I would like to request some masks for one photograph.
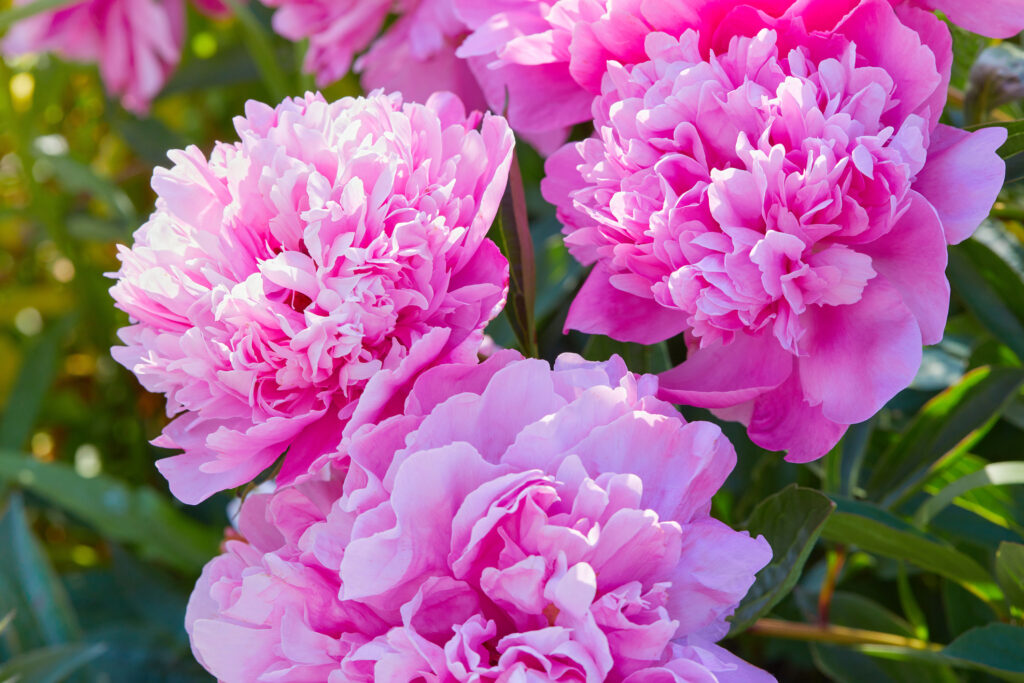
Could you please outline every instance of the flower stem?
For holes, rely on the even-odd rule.
[[[943,646],[928,641],[887,633],[834,625],[814,625],[774,619],[760,619],[750,628],[750,632],[760,635],[786,639],[846,645],[885,645],[925,651],[941,651]]]

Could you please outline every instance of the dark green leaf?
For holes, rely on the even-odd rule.
[[[773,550],[772,562],[759,572],[755,582],[733,615],[730,633],[735,634],[746,629],[759,618],[766,614],[790,592],[798,581],[804,565],[834,507],[832,501],[817,491],[792,485],[762,501],[755,509],[746,525],[746,529],[754,536],[762,535],[767,539]]]
[[[3,611],[15,610],[14,630],[21,648],[63,644],[78,638],[79,629],[64,588],[51,566],[47,557],[30,530],[21,495],[16,493],[10,496],[0,523],[0,583],[0,600]]]
[[[943,650],[943,654],[957,660],[962,664],[977,666],[992,673],[1024,675],[1024,632],[1024,628],[1002,623],[994,623],[989,625],[968,631],[957,638]],[[1024,676],[1019,679],[1024,680]]]
[[[0,681],[15,683],[59,683],[84,665],[102,654],[105,649],[103,645],[67,644],[37,649],[14,657],[0,665]]]
[[[995,568],[998,582],[1004,593],[1009,604],[1024,611],[1024,544],[1003,542],[997,551]]]
[[[1006,129],[1008,134],[1008,139],[998,150],[999,155],[1004,159],[1008,159],[1011,157],[1024,151],[1024,118],[1012,121],[1008,121],[990,122],[978,125],[967,126],[967,129],[972,131],[984,128],[997,127],[1001,127]]]
[[[171,566],[190,572],[197,570],[215,553],[220,539],[219,534],[186,516],[152,489],[143,487],[134,489],[104,474],[93,478],[83,478],[71,468],[59,463],[41,463],[30,457],[0,453],[0,477],[25,488],[73,514],[111,539],[136,545],[144,556],[157,559]]]
[[[900,439],[886,452],[875,466],[867,488],[870,497],[892,504],[912,486],[920,482],[930,468],[942,459],[964,453],[989,430],[1003,409],[1016,394],[1024,379],[1024,370],[1018,369],[981,367],[969,373],[957,384],[938,395],[926,404]]]
[[[1020,359],[1024,360],[1024,300],[1019,296],[1024,284],[1015,270],[987,246],[978,240],[970,239],[950,249],[949,254],[948,274],[954,291],[971,313],[998,339],[1009,347]]]
[[[841,507],[827,521],[822,536],[828,540],[846,545],[854,545],[865,551],[899,560],[904,560],[918,567],[956,581],[995,608],[1001,610],[1002,593],[988,573],[970,557],[945,544],[930,539],[921,534],[906,530],[906,525],[895,520],[888,523],[884,520],[886,515],[885,511],[875,508],[872,515],[858,514],[846,511]]]

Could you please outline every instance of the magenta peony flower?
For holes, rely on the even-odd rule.
[[[174,168],[157,170],[152,184],[159,195],[156,212],[136,234],[133,248],[120,248],[122,265],[111,293],[135,323],[119,332],[126,345],[112,352],[150,391],[166,394],[169,416],[184,411],[154,443],[185,452],[157,463],[177,498],[195,503],[220,490],[246,483],[289,449],[278,480],[282,484],[305,472],[312,458],[334,443],[371,377],[377,379],[367,403],[386,403],[404,382],[432,363],[475,360],[485,324],[502,308],[507,288],[507,261],[486,235],[504,190],[514,141],[503,118],[491,116],[467,116],[454,95],[438,94],[425,105],[403,104],[398,96],[375,95],[329,103],[317,94],[284,102],[275,109],[253,101],[235,124],[242,142],[216,145],[208,160],[196,147],[170,153]]]
[[[453,0],[458,15],[473,32],[456,53],[469,60],[493,111],[503,111],[507,103],[509,123],[517,130],[535,134],[558,130],[591,119],[590,104],[594,95],[598,96],[609,59],[626,65],[648,61],[644,49],[647,34],[661,31],[678,38],[687,28],[699,31],[703,51],[712,43],[723,49],[737,26],[757,20],[752,13],[761,12],[768,16],[786,16],[788,21],[806,20],[813,29],[830,31],[842,17],[866,3],[859,0],[689,0],[682,2],[651,0]],[[975,32],[1005,38],[1024,30],[1024,0],[997,0],[991,3],[974,0],[888,0],[906,13],[910,4],[943,11],[954,21]],[[926,40],[931,41],[938,29],[928,26]],[[912,25],[926,25],[923,19],[913,18]]]
[[[750,7],[721,2],[722,22],[677,36],[654,32],[645,38],[644,59],[629,67],[611,61],[594,110],[596,137],[566,146],[548,160],[545,196],[559,207],[570,251],[583,263],[596,265],[570,310],[567,327],[649,345],[685,332],[690,353],[685,363],[662,376],[663,398],[720,410],[723,417],[744,422],[753,441],[799,462],[820,457],[836,443],[848,425],[868,419],[913,379],[921,360],[921,345],[941,340],[948,309],[945,244],[963,241],[987,215],[1004,179],[1004,164],[994,152],[1006,138],[1002,128],[969,133],[937,123],[945,98],[951,56],[949,34],[935,16],[908,8],[897,14],[886,0],[862,0],[852,9],[831,1],[804,3],[804,12],[775,19]]]
[[[656,378],[632,376],[618,357],[601,364],[563,355],[554,368],[505,350],[479,365],[449,365],[432,368],[418,378],[400,414],[366,414],[350,423],[341,453],[327,457],[322,470],[270,495],[249,496],[240,513],[240,530],[249,543],[235,541],[206,567],[190,601],[185,621],[197,659],[220,680],[432,681],[755,682],[774,679],[712,644],[727,632],[726,620],[772,554],[766,542],[733,530],[708,516],[711,499],[735,463],[735,452],[716,426],[706,423],[686,424],[672,406],[655,399]]]
[[[83,0],[57,10],[37,14],[15,24],[2,42],[2,51],[7,56],[36,52],[51,51],[69,60],[98,63],[101,76],[108,91],[120,97],[124,107],[137,113],[145,113],[180,60],[184,27],[184,0]],[[14,0],[17,5],[29,4],[30,0]]]

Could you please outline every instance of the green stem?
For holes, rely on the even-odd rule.
[[[243,4],[238,0],[224,0],[242,25],[243,33],[243,38],[267,88],[275,103],[285,99],[290,91],[287,79],[284,72],[275,58],[275,53],[272,43],[263,27],[247,6]]]
[[[15,23],[41,13],[55,10],[80,1],[81,0],[35,0],[34,2],[14,7],[10,9],[0,12],[0,31],[5,30]]]
[[[761,635],[785,639],[816,642],[844,645],[879,645],[892,646],[924,651],[941,651],[943,646],[915,638],[910,638],[893,634],[834,625],[813,625],[774,619],[760,619],[750,628],[750,632]]]

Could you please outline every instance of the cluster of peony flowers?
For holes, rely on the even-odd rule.
[[[507,181],[513,146],[512,134],[502,117],[467,115],[456,96],[441,93],[422,105],[379,94],[329,103],[317,94],[286,101],[276,108],[253,102],[235,123],[241,142],[217,145],[208,159],[196,148],[169,153],[175,167],[155,171],[156,211],[135,234],[134,246],[120,249],[121,267],[111,294],[134,323],[118,333],[125,344],[112,352],[151,391],[166,394],[168,416],[182,412],[154,443],[185,452],[157,463],[178,499],[195,504],[215,492],[247,483],[288,450],[278,481],[284,483],[306,472],[311,461],[335,447],[371,377],[375,380],[363,405],[384,404],[423,368],[442,362],[475,362],[484,327],[502,308],[507,290],[508,263],[487,236]]]
[[[701,406],[746,425],[753,441],[801,463],[826,454],[851,424],[867,419],[914,378],[924,345],[941,340],[948,311],[947,246],[966,239],[986,215],[1003,181],[1002,128],[969,133],[939,123],[952,65],[951,34],[931,9],[993,36],[1024,29],[1020,0],[1000,0],[1000,20],[956,0],[549,0],[264,0],[281,35],[311,40],[306,65],[326,85],[355,67],[369,84],[404,90],[332,102],[311,93],[273,107],[251,102],[236,124],[240,142],[170,153],[174,168],[155,171],[156,211],[121,254],[113,298],[132,317],[113,353],[149,390],[165,394],[170,422],[155,444],[185,452],[157,462],[176,496],[189,504],[251,481],[283,455],[272,493],[249,494],[239,509],[239,533],[206,568],[190,600],[186,623],[197,660],[223,681],[584,681],[740,683],[773,679],[717,646],[730,616],[772,554],[767,543],[712,519],[709,502],[735,464],[735,452],[716,425],[685,422],[670,402]],[[632,375],[618,357],[600,364],[564,354],[555,365],[484,347],[483,330],[505,304],[510,266],[487,234],[507,184],[515,144],[505,117],[466,112],[464,103],[500,111],[541,146],[559,147],[569,125],[593,120],[594,136],[562,146],[548,160],[542,194],[557,207],[570,252],[592,270],[571,306],[565,327],[645,344],[681,339],[687,360],[658,377]],[[171,64],[181,43],[180,0],[153,6],[178,13],[161,64]]]
[[[1002,184],[1005,168],[996,151],[1007,135],[999,128],[969,133],[937,123],[946,98],[952,57],[949,32],[932,13],[909,7],[893,8],[887,0],[833,0],[794,4],[776,17],[758,4],[708,3],[707,13],[657,16],[666,31],[621,36],[616,48],[631,62],[609,61],[593,108],[595,136],[563,147],[548,159],[544,195],[558,207],[570,252],[593,269],[570,311],[566,327],[648,345],[685,334],[687,361],[662,375],[663,398],[714,409],[724,418],[744,422],[754,442],[800,463],[825,455],[851,424],[867,420],[912,380],[920,365],[922,345],[941,341],[948,311],[949,286],[945,276],[946,246],[966,239],[986,216]]]
[[[0,44],[3,55],[11,56],[40,52],[53,52],[70,60],[97,63],[106,88],[111,94],[120,96],[123,107],[137,113],[145,113],[179,62],[184,38],[185,0],[78,0],[58,9],[37,14],[15,24]],[[224,15],[225,8],[219,0],[194,0],[195,7],[212,16]],[[15,5],[27,5],[33,0],[15,0]]]
[[[227,542],[225,552],[207,565],[189,603],[186,622],[196,658],[221,681],[587,681],[752,683],[774,679],[713,644],[727,631],[726,620],[772,554],[767,543],[709,518],[710,500],[734,465],[735,453],[716,425],[685,422],[672,406],[655,398],[657,378],[632,376],[618,357],[601,364],[564,354],[554,366],[506,350],[478,365],[440,365],[419,376],[398,414],[379,413],[350,423],[340,451],[324,457],[308,475],[269,494],[249,495],[239,513],[240,539]]]

